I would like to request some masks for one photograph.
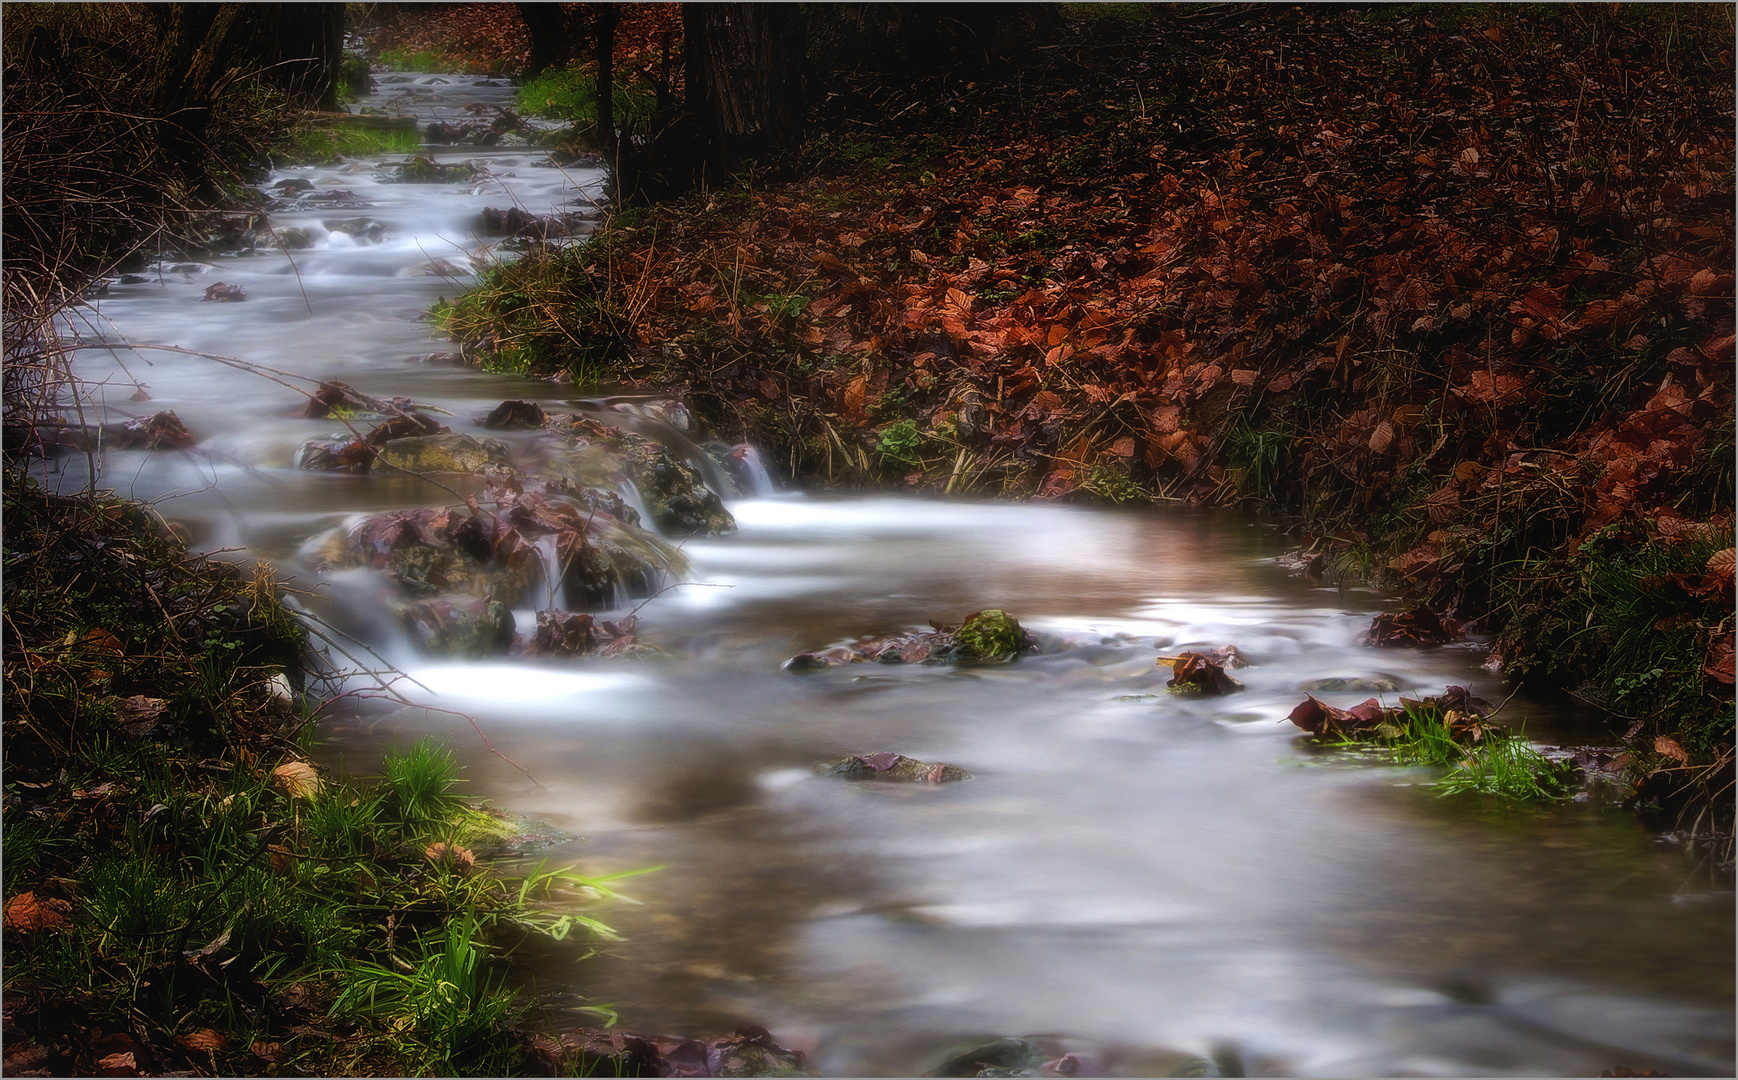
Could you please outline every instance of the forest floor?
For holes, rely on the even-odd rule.
[[[1057,32],[997,70],[832,74],[816,80],[803,148],[677,201],[625,209],[583,249],[533,248],[438,316],[471,356],[497,368],[677,393],[720,434],[754,440],[804,485],[1135,503],[1259,506],[1292,522],[1304,572],[1380,580],[1495,636],[1491,667],[1514,679],[1558,685],[1608,712],[1627,739],[1640,804],[1731,793],[1733,661],[1733,97],[1730,11],[1652,8],[1202,9],[1068,6]]]

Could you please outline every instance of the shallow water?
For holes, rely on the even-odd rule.
[[[157,501],[205,546],[268,559],[417,681],[399,685],[413,700],[469,715],[512,765],[486,752],[470,723],[452,713],[377,703],[334,718],[322,753],[338,769],[366,775],[388,747],[434,733],[467,762],[468,792],[581,837],[538,854],[597,873],[664,864],[625,887],[642,904],[597,912],[629,938],[582,965],[567,948],[525,952],[522,966],[557,1009],[609,1003],[630,1030],[706,1035],[761,1022],[828,1074],[914,1074],[978,1040],[1036,1034],[1110,1072],[1159,1075],[1203,1058],[1228,1075],[1592,1075],[1620,1064],[1689,1076],[1733,1072],[1733,897],[1690,886],[1692,865],[1599,797],[1546,809],[1506,809],[1434,795],[1424,774],[1313,747],[1284,718],[1312,677],[1387,675],[1422,693],[1460,682],[1497,701],[1509,691],[1482,671],[1477,647],[1371,652],[1357,636],[1393,598],[1306,584],[1274,563],[1284,540],[1258,521],[1231,514],[788,494],[731,501],[737,534],[684,542],[691,579],[640,608],[642,636],[674,654],[669,662],[433,662],[366,617],[372,585],[360,571],[322,583],[296,558],[302,543],[359,512],[431,504],[448,496],[411,478],[297,472],[294,451],[336,425],[299,418],[296,392],[193,356],[141,351],[82,354],[112,419],[173,408],[202,440],[190,453],[108,453],[104,484]],[[534,150],[453,148],[441,157],[485,161],[494,175],[477,187],[378,183],[370,167],[286,171],[372,204],[362,209],[273,213],[277,229],[365,217],[385,226],[385,240],[218,260],[141,285],[118,285],[83,317],[86,338],[176,345],[434,404],[456,432],[508,396],[571,408],[574,389],[417,360],[450,344],[431,340],[422,311],[463,284],[419,269],[437,257],[461,271],[477,261],[474,219],[483,206],[555,210],[599,195],[597,172],[549,169]],[[1054,651],[998,668],[861,665],[804,675],[780,671],[784,658],[863,633],[895,631],[987,607],[1011,610]],[[1155,654],[1230,642],[1250,656],[1246,691],[1220,700],[1168,696]],[[935,788],[817,780],[816,761],[883,750],[963,765],[975,779]],[[1508,707],[1542,743],[1614,740],[1596,718],[1520,695]],[[505,88],[418,82],[425,118],[509,93]],[[245,304],[201,303],[216,280],[245,287]],[[77,485],[82,461],[66,458],[49,482]],[[1368,694],[1319,695],[1347,706]]]

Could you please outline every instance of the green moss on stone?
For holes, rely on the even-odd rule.
[[[999,609],[987,609],[976,614],[966,621],[956,634],[960,658],[993,661],[1004,661],[1012,658],[1028,648],[1028,636],[1018,621]]]

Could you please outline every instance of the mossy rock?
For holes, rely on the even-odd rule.
[[[999,609],[986,609],[970,617],[955,634],[957,645],[957,656],[962,659],[998,662],[1009,660],[1032,648],[1030,637],[1018,621]]]
[[[419,437],[394,439],[380,448],[376,465],[387,467],[394,466],[408,471],[422,473],[482,473],[491,465],[506,464],[509,456],[506,445],[494,440],[478,440],[468,434],[449,433]]]

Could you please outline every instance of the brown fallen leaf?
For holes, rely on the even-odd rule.
[[[1711,644],[1706,655],[1703,670],[1704,674],[1718,682],[1728,686],[1734,685],[1735,671],[1735,647],[1734,634],[1729,633],[1722,639]]]
[[[1243,684],[1225,672],[1226,663],[1237,656],[1233,647],[1231,653],[1222,657],[1186,652],[1172,659],[1172,676],[1167,685],[1170,689],[1218,695],[1228,694],[1243,688]],[[1161,657],[1158,662],[1163,663],[1167,658]]]
[[[1712,578],[1730,581],[1734,578],[1735,564],[1735,550],[1729,547],[1714,553],[1708,560],[1705,567],[1706,573]]]
[[[1368,645],[1376,646],[1438,644],[1457,640],[1464,635],[1464,628],[1459,622],[1446,616],[1439,616],[1422,605],[1404,613],[1385,613],[1374,616],[1368,636]]]
[[[7,903],[0,921],[6,931],[24,933],[59,930],[69,925],[70,905],[66,900],[49,897],[38,898],[34,893],[26,891],[17,895]]]
[[[315,769],[307,763],[291,761],[280,765],[272,770],[273,783],[285,794],[293,798],[311,798],[318,794],[321,789],[321,781]]]
[[[425,857],[434,862],[449,862],[457,872],[464,873],[471,871],[475,865],[475,856],[473,852],[461,846],[444,842],[436,842],[425,848]]]
[[[1295,707],[1288,717],[1296,725],[1313,734],[1338,733],[1374,728],[1392,716],[1396,710],[1384,709],[1376,698],[1371,698],[1350,709],[1340,709],[1322,702],[1310,695],[1306,695],[1306,700]]]
[[[1654,741],[1654,748],[1657,753],[1676,761],[1680,764],[1687,764],[1689,760],[1687,752],[1674,740],[1666,736],[1658,736]]]
[[[178,1038],[177,1043],[184,1049],[190,1052],[211,1054],[225,1050],[228,1045],[227,1039],[213,1028],[201,1028],[187,1035]]]

